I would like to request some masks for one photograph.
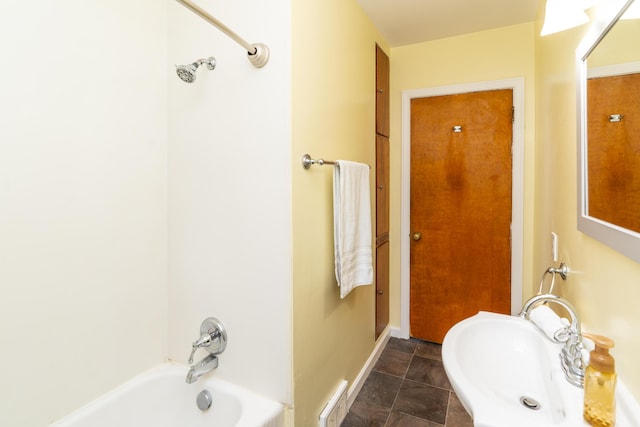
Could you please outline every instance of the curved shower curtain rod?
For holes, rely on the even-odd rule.
[[[269,56],[269,48],[264,44],[260,43],[250,44],[217,19],[200,7],[189,0],[176,0],[190,10],[217,28],[246,49],[249,61],[257,68],[261,68],[268,62]]]

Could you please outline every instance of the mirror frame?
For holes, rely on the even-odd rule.
[[[578,181],[578,230],[601,242],[635,261],[640,263],[640,233],[635,232],[588,215],[588,209],[587,138],[587,112],[586,108],[587,96],[587,59],[589,55],[617,22],[621,16],[635,0],[615,0],[611,8],[605,11],[595,21],[576,50],[577,113]]]

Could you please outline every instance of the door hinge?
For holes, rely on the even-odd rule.
[[[512,124],[516,123],[515,122],[515,106],[512,106]]]

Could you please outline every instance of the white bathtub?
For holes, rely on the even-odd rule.
[[[199,379],[195,384],[186,384],[185,378],[188,368],[181,365],[165,364],[152,369],[132,379],[96,400],[54,423],[49,427],[138,427],[142,426],[165,427],[278,427],[284,426],[284,414],[282,405],[231,383],[218,379],[213,375]],[[199,410],[196,403],[196,397],[204,388],[212,394],[212,406],[205,413]]]

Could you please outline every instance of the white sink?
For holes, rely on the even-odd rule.
[[[473,418],[475,427],[522,427],[569,426],[574,427],[589,426],[582,418],[583,390],[568,383],[561,368],[559,356],[562,346],[551,341],[531,322],[518,317],[486,312],[480,312],[474,316],[459,322],[447,333],[442,346],[443,363],[452,386],[465,408]],[[640,427],[640,417],[637,404],[620,382],[617,388],[617,427]]]

